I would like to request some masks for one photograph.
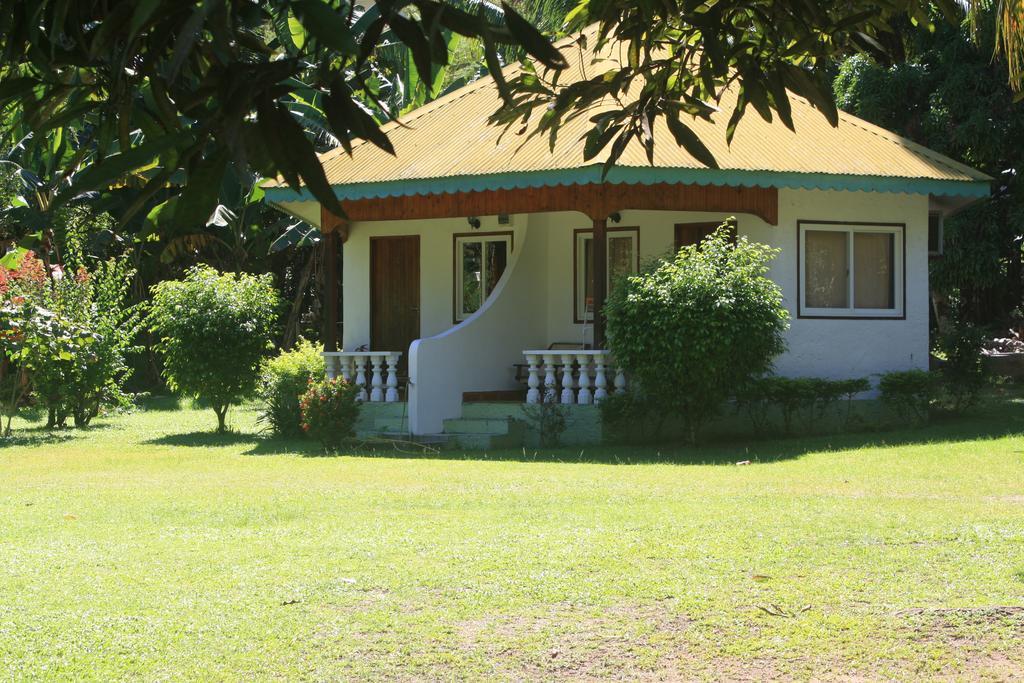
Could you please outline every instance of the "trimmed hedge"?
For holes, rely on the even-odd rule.
[[[756,431],[761,432],[779,431],[791,435],[797,426],[808,432],[816,431],[821,424],[833,418],[839,418],[842,428],[848,426],[851,414],[852,402],[855,395],[871,390],[870,381],[866,378],[835,380],[808,377],[798,378],[767,376],[752,381],[736,395],[737,408],[747,413]]]

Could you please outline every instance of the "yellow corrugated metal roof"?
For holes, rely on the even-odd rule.
[[[514,174],[563,171],[599,166],[606,158],[610,145],[595,159],[584,162],[582,138],[592,125],[586,116],[564,124],[552,151],[546,136],[517,135],[515,130],[487,124],[487,118],[502,105],[491,77],[485,77],[383,126],[397,153],[394,157],[363,141],[355,142],[351,158],[339,147],[320,156],[330,184],[343,186]],[[712,121],[685,120],[716,157],[722,171],[755,173],[765,185],[764,174],[817,174],[843,176],[977,183],[991,179],[985,174],[851,115],[841,112],[838,127],[831,127],[824,116],[801,97],[791,96],[795,133],[777,119],[768,124],[751,108],[739,125],[731,146],[726,144],[725,127],[736,101],[735,91],[726,93]],[[571,39],[560,44],[571,66],[559,79],[564,84],[625,62],[619,45],[610,47],[598,59],[592,51],[581,51]],[[695,171],[713,173],[675,143],[663,120],[659,120],[655,130],[654,169],[680,169],[691,182]],[[634,139],[616,163],[617,169],[651,169],[642,145]],[[515,66],[507,68],[509,76],[517,70]]]

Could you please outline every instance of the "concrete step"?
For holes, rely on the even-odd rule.
[[[515,402],[469,402],[462,405],[462,418],[467,419],[506,419],[510,417],[521,419],[523,416],[522,409],[524,404]]]
[[[409,431],[407,418],[403,417],[386,417],[382,418],[377,418],[373,420],[373,430],[383,432],[397,432],[408,433]]]
[[[394,417],[401,417],[407,414],[407,404],[404,402],[394,402],[390,403],[382,402],[371,402],[367,401],[362,403],[360,413],[360,418],[368,418],[372,419]]]
[[[446,431],[445,434],[448,438],[448,447],[469,450],[498,450],[520,448],[523,444],[525,433],[525,424],[521,422],[514,422],[504,421],[504,433],[458,432]],[[483,420],[460,420],[455,422],[467,423],[478,422],[487,422]]]

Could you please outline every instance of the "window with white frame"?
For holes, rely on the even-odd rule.
[[[801,223],[799,228],[800,286],[800,304],[798,314],[803,317],[886,317],[899,318],[904,315],[903,269],[904,265],[904,226],[892,224]]]
[[[594,271],[593,248],[593,232],[589,230],[577,230],[575,234],[575,259],[574,288],[575,292],[574,313],[575,322],[580,323],[593,321],[593,281]],[[610,293],[612,288],[621,276],[638,273],[638,227],[608,229],[606,236],[607,241],[606,292]]]
[[[456,236],[455,241],[454,267],[455,273],[454,309],[456,322],[462,321],[477,311],[491,294],[505,270],[512,248],[512,232],[506,233],[485,233]]]

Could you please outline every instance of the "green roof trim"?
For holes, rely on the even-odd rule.
[[[983,198],[991,193],[990,181],[969,181],[812,173],[679,168],[675,169],[648,167],[613,167],[602,182],[600,165],[575,169],[504,173],[333,185],[337,199],[344,201],[378,198],[565,185],[602,183],[650,185],[660,183],[674,183],[727,186],[899,193]],[[267,199],[274,202],[315,201],[312,195],[305,186],[298,193],[287,187],[272,187],[265,190]]]

